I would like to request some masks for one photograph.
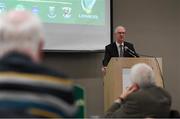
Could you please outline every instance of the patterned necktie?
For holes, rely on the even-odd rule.
[[[124,53],[123,49],[123,45],[118,46],[120,47],[120,57],[123,57]]]

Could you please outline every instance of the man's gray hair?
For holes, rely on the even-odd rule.
[[[5,54],[10,51],[19,50],[25,49],[23,48],[29,49],[33,52],[37,52],[38,48],[38,44],[40,41],[40,39],[44,39],[44,36],[42,28],[42,24],[38,17],[34,15],[30,12],[26,11],[19,11],[13,10],[15,11],[10,11],[6,13],[1,13],[0,18],[0,56],[4,55]]]
[[[136,84],[141,88],[149,87],[150,86],[155,85],[155,78],[154,73],[151,67],[148,65],[144,63],[138,63],[140,64],[135,64],[131,69],[130,77],[132,82]]]
[[[118,29],[120,29],[120,28],[125,30],[126,32],[126,28],[123,26],[117,26],[114,31],[114,33],[117,33]]]

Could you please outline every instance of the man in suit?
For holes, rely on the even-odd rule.
[[[132,80],[132,85],[125,91],[115,100],[113,104],[108,110],[105,116],[105,117],[112,118],[118,117],[118,118],[122,117],[126,118],[134,118],[132,117],[141,118],[146,118],[169,117],[171,104],[171,98],[168,92],[167,92],[163,89],[160,87],[156,86],[155,81],[154,73],[151,67],[146,64],[142,63],[133,66],[131,70],[130,76],[131,82]]]
[[[105,73],[106,68],[112,56],[113,57],[139,57],[134,48],[133,44],[125,41],[125,38],[126,30],[123,26],[120,26],[116,27],[116,28],[114,33],[116,41],[114,43],[110,44],[105,47],[105,53],[103,61],[103,66],[102,71]]]

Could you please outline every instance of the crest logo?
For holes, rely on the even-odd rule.
[[[63,17],[66,18],[70,18],[72,14],[71,15],[72,8],[68,7],[64,7],[62,8],[63,12]]]
[[[52,6],[49,6],[49,10],[48,17],[52,19],[53,19],[57,16],[56,13],[56,7]]]
[[[96,0],[81,0],[81,5],[84,11],[88,14],[90,14],[92,12],[92,8],[93,8],[96,2]]]

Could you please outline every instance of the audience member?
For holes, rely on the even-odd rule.
[[[130,118],[134,117],[143,118],[150,118],[165,117],[169,117],[171,104],[171,98],[168,92],[166,92],[164,88],[163,90],[161,87],[156,86],[155,81],[154,73],[151,67],[146,64],[142,63],[133,66],[131,70],[130,77],[132,84],[129,88],[120,95],[118,99],[116,99],[112,106],[109,108],[105,116],[106,117],[114,118],[115,117],[119,118],[122,117],[126,117]]]
[[[38,17],[29,12],[24,10],[22,11],[13,10],[6,13],[1,14],[0,19],[0,117],[11,117],[18,118],[22,117],[24,118],[33,117],[31,118],[40,117],[62,118],[65,117],[74,117],[77,109],[74,105],[73,88],[72,81],[66,78],[66,76],[62,73],[55,71],[40,64],[41,60],[42,53],[41,51],[43,47],[44,41],[44,36],[43,31],[42,24]]]

